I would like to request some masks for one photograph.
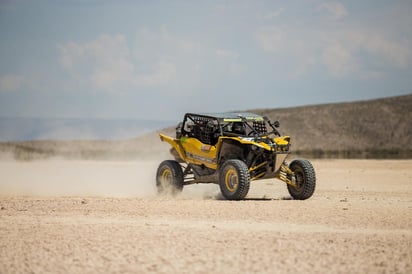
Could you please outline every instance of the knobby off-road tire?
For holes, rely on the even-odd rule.
[[[168,160],[161,162],[157,170],[156,178],[156,182],[157,190],[159,194],[164,194],[175,195],[179,193],[183,190],[184,175],[182,169],[180,165],[177,161],[171,160]]]
[[[292,185],[287,185],[288,190],[290,195],[295,199],[300,200],[304,200],[310,198],[313,194],[315,190],[316,184],[316,178],[315,171],[310,161],[306,160],[299,159],[291,162],[289,168],[293,171],[295,175],[295,179],[297,187],[291,186]]]
[[[219,173],[219,183],[221,192],[224,197],[229,200],[240,200],[244,198],[247,194],[249,190],[250,184],[250,175],[248,169],[246,165],[243,161],[234,159],[235,160],[227,160],[222,166]]]

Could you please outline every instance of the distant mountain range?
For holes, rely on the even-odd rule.
[[[47,118],[14,118],[0,117],[0,141],[17,141],[40,140],[116,140],[132,138],[143,135],[156,130],[162,128],[172,125],[173,123],[169,121],[132,120],[110,119],[69,119]]]

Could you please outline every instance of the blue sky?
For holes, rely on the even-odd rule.
[[[79,118],[113,118],[179,120],[185,111],[210,112],[259,108],[278,108],[311,104],[359,100],[412,93],[412,1],[320,1],[316,0],[286,1],[130,1],[79,0],[71,1],[6,1],[0,1],[0,116]]]

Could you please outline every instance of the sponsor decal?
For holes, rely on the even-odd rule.
[[[212,164],[216,162],[216,160],[214,159],[212,159],[205,157],[195,154],[187,152],[186,155],[191,158],[194,159],[202,161],[209,163],[213,163]]]
[[[209,152],[211,148],[211,145],[202,145],[201,148],[201,150],[205,152]]]

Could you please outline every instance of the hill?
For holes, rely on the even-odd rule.
[[[256,109],[250,111],[265,115],[271,119],[280,121],[280,127],[281,133],[291,136],[295,152],[299,154],[309,154],[318,157],[375,158],[403,158],[412,156],[412,93],[411,95],[356,102],[318,105],[280,109]]]
[[[265,115],[272,121],[277,120],[281,123],[279,129],[282,134],[291,136],[293,153],[298,156],[314,158],[412,158],[412,93],[410,95],[372,100],[344,103],[327,104],[277,109],[255,109],[247,111]],[[41,158],[55,157],[110,160],[117,159],[127,160],[140,159],[157,159],[161,157],[168,157],[168,145],[161,142],[158,137],[159,130],[145,135],[131,139],[116,141],[100,141],[94,140],[72,141],[39,141],[5,142],[0,143],[0,154],[9,156],[22,160],[29,160]],[[174,126],[159,131],[167,134],[174,135]]]

